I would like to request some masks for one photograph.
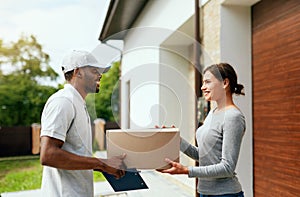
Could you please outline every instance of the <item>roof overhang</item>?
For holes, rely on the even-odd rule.
[[[133,24],[144,7],[148,1],[149,0],[110,0],[110,1],[107,13],[100,34],[99,39],[102,43],[110,39],[123,40],[126,34],[126,30],[131,28]]]

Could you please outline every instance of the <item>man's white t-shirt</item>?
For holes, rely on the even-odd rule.
[[[75,154],[83,156],[92,156],[92,133],[89,115],[86,108],[86,103],[77,90],[71,84],[66,84],[63,89],[60,90],[51,96],[46,103],[42,114],[41,123],[41,136],[49,136],[60,140],[64,142],[62,149]],[[67,170],[59,169],[47,166],[44,166],[43,170],[42,185],[42,192],[44,196],[58,197],[62,196],[64,197],[69,196],[71,197],[82,196],[93,197],[93,170]]]

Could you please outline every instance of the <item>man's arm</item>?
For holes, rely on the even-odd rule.
[[[40,161],[42,165],[68,170],[86,170],[91,169],[99,171],[104,171],[115,176],[115,177],[119,178],[124,175],[124,165],[123,160],[125,156],[121,156],[115,157],[108,159],[103,159],[91,157],[86,157],[77,155],[69,152],[62,149],[61,148],[64,142],[60,140],[51,137],[45,136],[41,136],[41,148]]]

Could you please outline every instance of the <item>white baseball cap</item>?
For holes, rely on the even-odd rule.
[[[110,68],[110,66],[105,65],[98,62],[96,58],[89,52],[80,50],[73,50],[73,51],[66,55],[63,60],[62,65],[62,69],[63,73],[65,73],[81,67],[90,66],[100,68],[101,72],[103,73],[107,72]]]

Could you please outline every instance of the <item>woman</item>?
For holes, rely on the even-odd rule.
[[[221,63],[209,66],[204,70],[202,90],[204,96],[207,101],[215,101],[216,105],[209,113],[202,126],[197,129],[196,136],[198,147],[193,146],[183,139],[181,139],[181,143],[180,150],[195,160],[199,161],[199,166],[194,166],[186,167],[176,162],[171,161],[168,159],[165,160],[173,167],[162,171],[163,173],[178,174],[186,174],[190,177],[195,177],[199,178],[198,185],[198,191],[202,197],[213,196],[244,197],[241,185],[236,176],[235,170],[239,155],[240,148],[245,129],[245,119],[243,114],[234,103],[232,96],[233,94],[244,95],[243,91],[243,85],[237,83],[237,76],[232,66],[226,63]]]

